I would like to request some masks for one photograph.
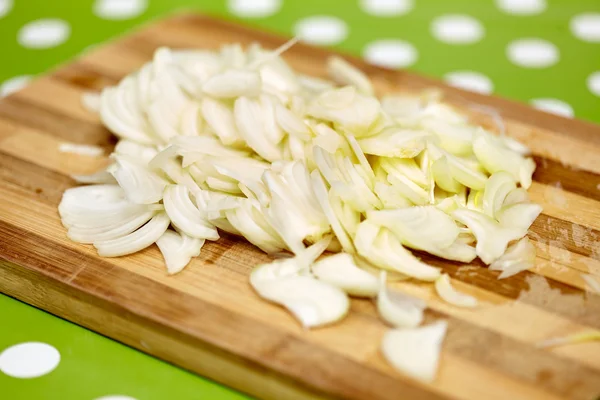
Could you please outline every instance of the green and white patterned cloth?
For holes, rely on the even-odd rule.
[[[493,93],[527,103],[550,112],[600,123],[600,0],[169,0],[0,0],[0,95],[5,95],[25,86],[30,78],[66,61],[89,47],[119,35],[141,23],[183,8],[192,8],[221,17],[240,20],[256,27],[299,38],[315,45],[328,46],[364,57],[368,62],[393,68],[405,68],[443,79],[454,85],[484,93]],[[0,294],[0,398],[11,400],[61,399],[67,400],[236,399],[244,396]]]

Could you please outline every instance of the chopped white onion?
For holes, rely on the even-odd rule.
[[[295,257],[290,259],[277,260],[270,264],[266,264],[256,267],[250,275],[250,283],[260,296],[285,307],[301,322],[304,327],[309,328],[330,324],[336,322],[344,317],[349,309],[349,300],[346,294],[337,287],[311,277],[309,273],[308,266],[302,258]]]
[[[352,85],[360,92],[366,95],[373,95],[374,90],[368,77],[363,72],[352,65],[342,58],[337,56],[328,57],[327,63],[328,73],[335,82],[341,85]]]
[[[169,218],[166,213],[162,212],[155,216],[141,228],[125,236],[113,239],[97,241],[93,243],[97,250],[99,255],[105,257],[116,257],[134,253],[139,251],[155,243],[164,233],[167,229],[170,223]]]
[[[386,291],[385,278],[434,282],[440,296],[452,304],[465,307],[474,306],[477,300],[453,289],[446,274],[416,257],[408,247],[450,260],[470,263],[477,255],[493,270],[501,270],[500,279],[533,266],[535,255],[532,244],[524,237],[542,208],[529,200],[526,189],[531,185],[535,164],[527,148],[507,136],[495,136],[477,126],[454,108],[442,102],[441,92],[403,93],[379,100],[367,75],[340,57],[329,58],[327,68],[332,81],[299,75],[280,55],[298,41],[293,39],[274,50],[230,44],[218,50],[183,50],[157,49],[151,62],[97,95],[85,94],[81,99],[119,139],[112,156],[114,163],[96,174],[74,177],[80,182],[94,185],[66,190],[57,210],[71,240],[93,244],[102,256],[119,256],[139,251],[157,242],[170,274],[181,271],[199,253],[205,241],[219,239],[219,229],[242,237],[273,257],[294,256],[255,268],[250,282],[259,295],[288,309],[306,327],[322,326],[342,319],[350,309],[348,295],[378,298],[378,311],[389,324],[413,328],[388,332],[381,349],[394,367],[416,378],[431,381],[435,376],[441,343],[446,330],[445,321],[413,330],[422,320],[425,302]],[[76,147],[78,153],[102,155],[97,149]],[[338,253],[316,261],[326,249]],[[375,278],[383,270],[381,281]]]
[[[156,241],[156,243],[164,258],[168,273],[173,274],[180,272],[190,262],[191,258],[198,256],[205,241],[202,239],[193,238],[187,235],[168,230]]]
[[[435,287],[438,294],[442,299],[451,304],[460,307],[472,308],[477,306],[478,302],[476,298],[466,294],[456,291],[452,285],[448,274],[442,274],[435,282]]]
[[[447,321],[438,321],[426,326],[406,329],[397,329],[389,330],[384,337],[381,348],[383,354],[390,364],[400,372],[416,379],[426,382],[431,382],[435,379],[439,362],[442,343],[446,333],[447,327]]]
[[[312,265],[312,272],[318,279],[338,287],[350,295],[362,297],[375,297],[378,290],[378,282],[376,277],[360,268],[355,263],[352,256],[346,253],[339,253],[339,254],[328,256],[318,261]]]
[[[383,320],[394,327],[403,328],[412,328],[417,326],[423,321],[423,314],[426,304],[423,300],[411,297],[401,293],[397,292],[389,294],[386,285],[386,271],[381,271],[379,281],[379,288],[377,296],[377,309],[379,314]]]
[[[536,251],[534,246],[526,236],[524,238],[508,247],[505,253],[490,265],[490,270],[497,270],[502,272],[497,279],[503,279],[519,273],[519,272],[533,268],[535,264],[536,255]]]
[[[68,153],[85,156],[94,157],[99,157],[103,155],[105,151],[101,147],[88,145],[79,144],[71,143],[61,143],[59,146],[59,151],[63,153]]]

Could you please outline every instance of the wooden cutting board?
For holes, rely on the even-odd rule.
[[[600,127],[585,122],[553,116],[501,99],[464,92],[407,72],[393,72],[369,66],[356,59],[349,59],[370,74],[379,93],[439,87],[450,101],[470,112],[477,121],[494,129],[492,118],[474,110],[477,104],[495,108],[501,114],[509,134],[533,148],[538,166],[530,196],[545,207],[531,231],[539,254],[536,269],[499,282],[497,274],[476,264],[470,267],[432,260],[454,278],[456,287],[480,298],[482,305],[473,311],[446,306],[433,292],[430,285],[394,284],[398,289],[429,300],[428,321],[443,318],[450,323],[436,383],[427,385],[406,378],[389,367],[379,351],[380,340],[387,328],[378,320],[372,301],[353,300],[351,313],[340,325],[305,332],[285,310],[259,300],[247,282],[251,267],[269,259],[250,245],[229,235],[204,247],[201,256],[179,275],[167,277],[159,251],[154,247],[134,255],[115,259],[100,259],[91,247],[72,243],[66,237],[55,210],[65,189],[75,185],[68,174],[93,172],[107,161],[58,152],[61,141],[112,147],[114,140],[97,118],[80,107],[80,96],[83,91],[111,85],[147,61],[158,46],[214,48],[228,42],[259,42],[272,49],[286,39],[196,15],[179,15],[155,24],[84,55],[0,102],[0,291],[158,357],[261,398],[278,399],[335,398],[368,399],[593,399],[600,394],[600,342],[540,350],[534,345],[541,340],[586,329],[600,329],[600,295],[585,293],[582,272],[600,277]],[[284,57],[301,72],[322,76],[328,51],[297,44]]]

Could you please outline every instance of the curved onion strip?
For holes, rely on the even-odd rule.
[[[566,345],[571,344],[583,343],[593,341],[600,341],[600,331],[585,331],[567,335],[562,337],[558,337],[547,339],[537,343],[535,347],[542,348],[547,348]]]
[[[524,238],[508,247],[504,254],[490,265],[490,270],[497,270],[502,271],[498,278],[499,279],[503,279],[519,273],[519,272],[533,268],[535,264],[536,252],[534,245],[530,242],[528,238],[524,236]]]
[[[199,136],[203,126],[202,125],[203,121],[201,117],[200,110],[200,105],[198,102],[190,101],[181,113],[180,125],[179,129],[183,135],[188,136]]]
[[[497,219],[502,226],[507,227],[512,227],[521,229],[524,232],[522,236],[526,233],[529,228],[542,211],[542,207],[538,204],[532,203],[519,203],[501,208],[496,214]]]
[[[287,247],[282,240],[265,219],[264,215],[250,203],[252,202],[246,199],[235,209],[225,211],[227,221],[251,243],[258,247],[263,251],[269,254],[280,252]]]
[[[163,196],[163,192],[168,182],[147,168],[129,160],[125,156],[113,155],[116,163],[111,172],[114,177],[125,192],[126,196],[131,202],[139,204],[148,204],[155,203],[161,200]]]
[[[239,146],[244,143],[236,127],[232,109],[221,102],[206,96],[202,101],[201,108],[202,114],[207,123],[214,131],[224,145]]]
[[[468,263],[472,262],[477,256],[476,250],[473,246],[469,245],[476,240],[470,233],[465,239],[460,233],[455,242],[449,246],[444,248],[429,248],[427,251],[432,254],[445,259]]]
[[[450,304],[460,307],[472,308],[477,306],[478,302],[476,298],[466,294],[456,291],[452,285],[448,274],[442,274],[435,282],[435,289],[438,294],[442,299]]]
[[[493,173],[503,171],[510,173],[515,180],[519,181],[522,186],[526,189],[531,185],[531,177],[535,169],[535,164],[531,159],[527,159],[506,147],[496,138],[489,134],[481,131],[477,134],[473,144],[473,150],[479,161],[489,173]]]
[[[388,181],[394,188],[396,190],[409,200],[416,205],[424,205],[428,203],[430,199],[429,193],[422,188],[407,177],[402,175],[398,175],[388,174],[387,179]]]
[[[193,238],[184,234],[177,233],[170,230],[166,230],[156,243],[165,260],[168,274],[174,274],[179,272],[188,265],[192,257],[197,257],[200,253],[201,249],[205,242],[204,239]]]
[[[483,212],[492,217],[494,217],[496,213],[502,206],[509,193],[516,189],[516,184],[513,177],[508,173],[501,171],[492,175],[485,184],[485,188],[483,196]]]
[[[445,213],[433,206],[417,206],[392,210],[370,211],[367,215],[368,220],[374,223],[387,228],[397,236],[404,245],[417,249],[426,251],[431,248],[443,249],[453,244],[457,238],[459,233],[459,229],[453,219]]]
[[[103,241],[94,242],[93,245],[97,248],[99,256],[108,257],[116,257],[134,253],[143,249],[149,246],[157,241],[167,229],[170,223],[169,217],[163,211],[155,216],[141,228],[125,236],[119,238]]]
[[[314,170],[311,174],[311,183],[317,199],[324,212],[331,227],[335,235],[336,236],[345,252],[350,253],[355,253],[355,249],[351,239],[342,226],[329,202],[329,197],[327,189],[319,171]]]
[[[432,162],[431,169],[432,174],[436,184],[441,188],[446,191],[453,193],[458,193],[464,187],[461,183],[454,179],[453,175],[451,174],[447,159],[445,156],[443,156]]]
[[[447,155],[448,165],[450,172],[454,179],[465,186],[474,190],[482,190],[485,186],[488,177],[480,171],[473,168],[464,161],[465,160],[451,155]]]
[[[189,236],[200,239],[217,240],[219,236],[215,228],[206,220],[190,198],[189,191],[184,185],[170,185],[165,190],[163,200],[164,207],[167,214],[172,221],[173,225]]]
[[[112,184],[117,183],[116,179],[113,176],[107,169],[104,169],[99,171],[92,174],[84,175],[71,175],[71,178],[75,180],[76,182],[84,184]]]
[[[134,231],[147,222],[156,214],[156,211],[147,211],[142,213],[133,215],[127,218],[121,219],[117,222],[110,225],[91,227],[84,227],[72,226],[68,231],[68,237],[75,242],[90,244],[96,242],[118,238],[129,234]]]
[[[422,124],[424,128],[436,135],[439,140],[440,147],[445,150],[454,155],[465,156],[472,154],[472,145],[474,133],[474,128],[464,125],[453,124],[439,119],[426,119]]]
[[[525,188],[516,188],[507,194],[503,203],[502,206],[507,206],[519,203],[524,203],[530,201],[529,196]]]
[[[454,211],[453,216],[460,222],[464,224],[470,229],[477,240],[476,250],[477,254],[485,264],[489,264],[498,259],[505,252],[509,242],[522,238],[527,232],[526,228],[504,227],[488,216],[482,213],[476,211],[464,209]]]
[[[410,130],[394,127],[390,127],[374,136],[372,136],[359,140],[360,146],[364,153],[369,154],[387,157],[412,158],[418,155],[425,147],[425,140],[429,135],[426,131]]]
[[[426,304],[423,300],[411,297],[401,293],[393,293],[393,297],[389,296],[386,286],[386,272],[381,270],[379,280],[379,288],[377,296],[377,309],[380,316],[385,322],[395,327],[404,328],[410,328],[418,326],[423,321],[423,314]]]
[[[132,127],[115,115],[114,106],[117,102],[116,99],[118,88],[105,88],[102,92],[101,96],[100,115],[103,122],[110,130],[118,136],[143,144],[152,144],[155,140],[141,129],[138,127]]]
[[[414,204],[409,200],[399,191],[393,186],[382,182],[376,182],[374,186],[374,192],[378,197],[381,201],[384,209],[393,209],[409,207]]]
[[[96,208],[93,206],[74,211],[70,210],[62,212],[61,219],[64,226],[69,227],[80,227],[82,228],[91,227],[107,226],[120,223],[122,220],[149,210],[150,209],[159,210],[163,207],[160,205],[139,205],[131,203],[126,200],[118,204],[114,204],[109,208]]]
[[[373,95],[374,90],[368,77],[360,70],[352,65],[342,58],[337,56],[332,56],[327,59],[327,65],[328,73],[335,82],[342,85],[351,85],[356,87],[359,92],[368,95]]]
[[[442,343],[447,330],[447,321],[438,321],[429,325],[421,327],[408,329],[394,329],[387,332],[382,341],[382,352],[385,357],[392,366],[402,373],[419,380],[427,382],[433,382],[436,375]]]
[[[268,94],[262,94],[259,100],[261,104],[265,137],[272,143],[279,144],[284,137],[285,133],[276,121],[275,110],[275,106],[280,103],[275,97]]]
[[[303,120],[292,111],[280,103],[275,103],[275,118],[281,129],[293,136],[304,141],[310,140],[311,136],[310,130]]]
[[[378,119],[380,112],[380,104],[374,97],[362,95],[356,92],[355,88],[351,86],[345,86],[347,87],[331,89],[321,93],[308,104],[307,111],[308,115],[318,119],[329,121],[347,129],[352,132],[358,137],[369,133],[369,127]]]
[[[399,272],[408,276],[427,281],[434,281],[440,274],[440,270],[423,263],[415,257],[408,250],[404,248],[396,238],[386,229],[372,223],[367,220],[359,224],[355,238],[354,243],[359,254],[373,264],[380,268],[393,271]]]
[[[397,176],[403,176],[409,179],[423,188],[428,188],[429,183],[425,172],[421,170],[414,159],[410,158],[379,158],[379,165],[389,174]]]
[[[258,95],[260,91],[261,79],[259,73],[255,71],[235,69],[230,69],[221,73],[214,75],[204,82],[202,89],[208,95],[218,98],[232,98],[240,96],[254,96]]]
[[[234,116],[237,128],[241,136],[252,150],[253,150],[264,159],[272,162],[282,158],[282,154],[281,150],[276,143],[272,143],[265,135],[265,128],[262,108],[259,101],[252,98],[241,96],[236,99],[234,105]]]
[[[312,272],[318,279],[340,288],[350,295],[362,297],[373,297],[377,294],[378,288],[378,282],[376,277],[358,267],[355,263],[352,256],[346,253],[341,253],[323,258],[312,265]]]
[[[251,281],[253,287],[261,297],[285,307],[300,321],[303,327],[310,328],[329,324],[339,321],[348,313],[350,304],[348,297],[341,289],[308,276],[291,276],[272,280],[262,281],[258,283]]]

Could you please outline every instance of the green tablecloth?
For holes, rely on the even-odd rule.
[[[27,79],[69,59],[88,47],[118,35],[140,23],[183,7],[192,7],[214,15],[243,20],[248,24],[289,35],[295,34],[314,44],[330,46],[362,56],[370,62],[395,68],[407,68],[444,79],[455,85],[486,93],[496,93],[559,114],[600,122],[600,0],[237,0],[80,0],[76,1],[20,0],[0,0],[0,94],[5,95],[27,84]],[[243,398],[239,394],[9,298],[0,295],[0,363],[0,399],[95,399],[99,398],[126,399],[228,399]]]

